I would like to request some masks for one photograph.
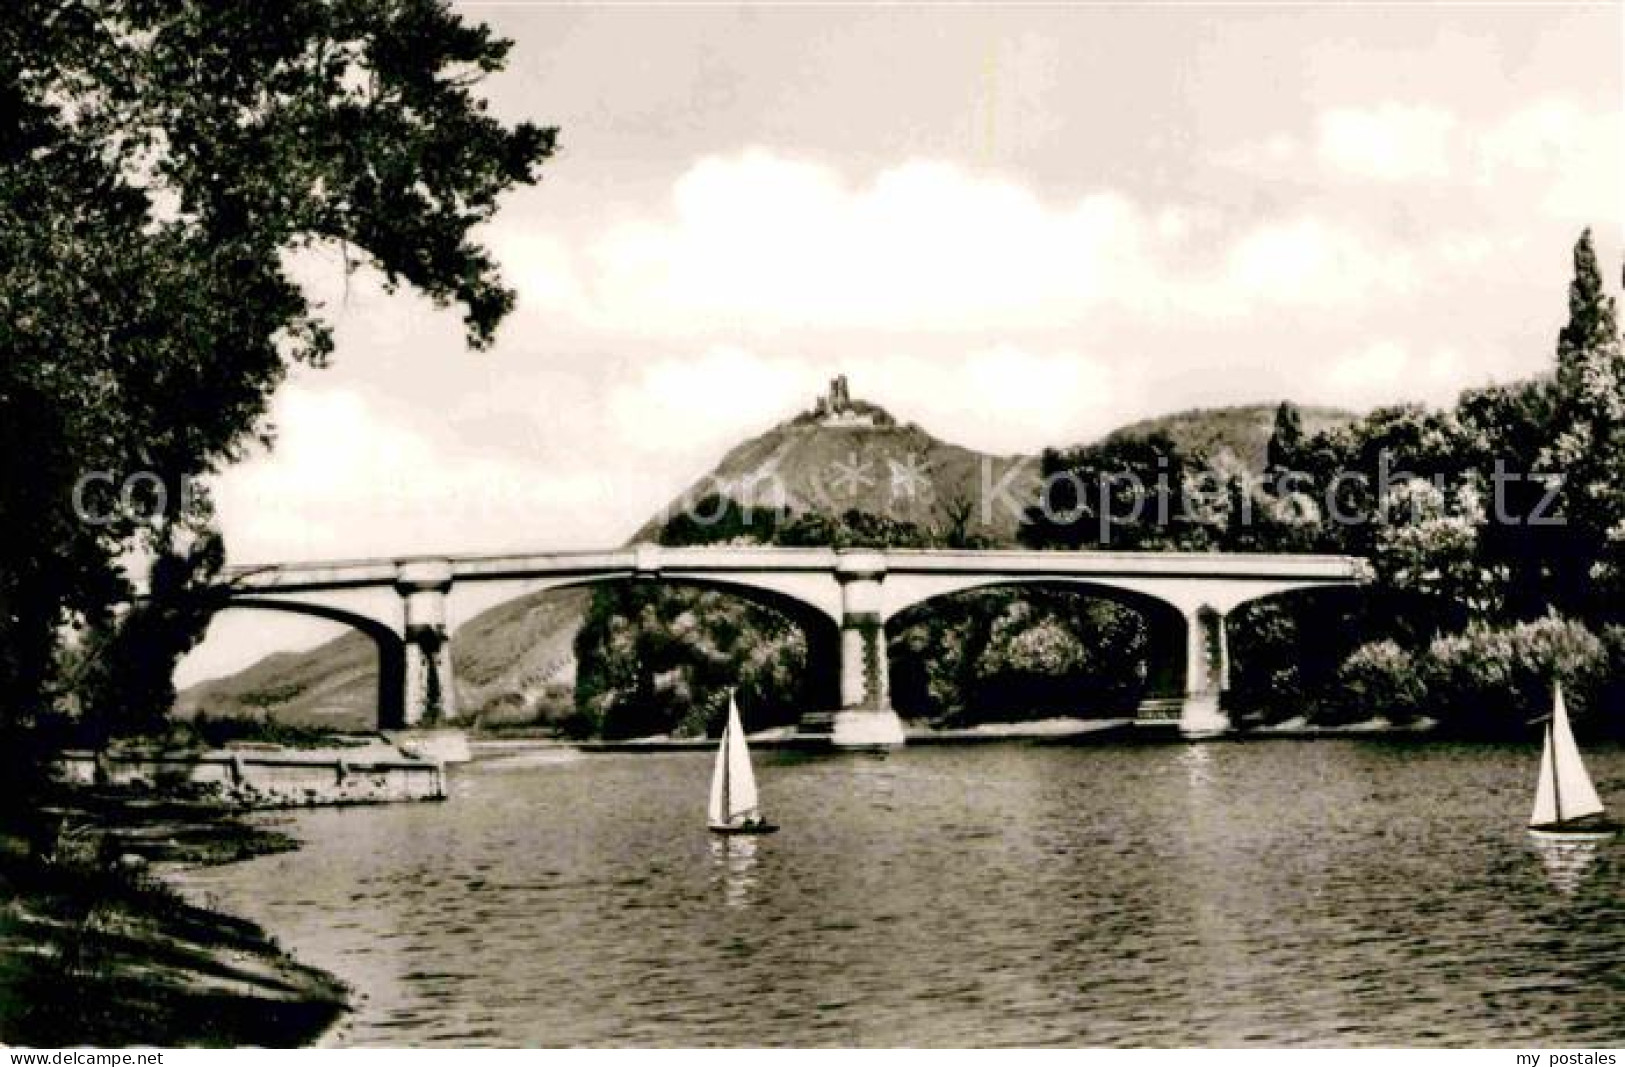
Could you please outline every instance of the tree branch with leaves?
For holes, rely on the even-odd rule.
[[[441,305],[461,307],[469,346],[486,348],[516,299],[474,234],[493,217],[504,191],[536,181],[556,146],[555,129],[497,121],[478,92],[482,78],[503,68],[511,45],[434,0],[13,0],[0,15],[0,457],[0,519],[9,533],[0,568],[0,726],[26,725],[51,704],[60,680],[52,674],[63,626],[73,619],[100,626],[130,593],[127,561],[175,551],[209,526],[209,499],[181,487],[240,458],[249,442],[268,439],[267,404],[292,363],[323,364],[334,348],[331,326],[287,272],[287,254],[314,244],[336,244],[353,266],[376,268],[389,288],[410,285]],[[97,510],[106,520],[87,523],[73,499],[86,471],[142,472],[190,504],[155,523],[117,508]]]

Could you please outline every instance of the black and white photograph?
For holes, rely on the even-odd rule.
[[[1617,1066],[1625,1029],[1625,415],[1625,6],[1619,3],[567,3],[544,0],[5,0],[0,10],[0,1046],[60,1051],[7,1063],[158,1065],[196,1049],[821,1048],[1312,1049],[1480,1049],[1504,1067]]]

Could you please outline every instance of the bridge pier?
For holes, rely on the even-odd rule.
[[[1147,618],[1150,634],[1147,689],[1138,709],[1137,720],[1140,725],[1158,727],[1176,726],[1185,736],[1209,736],[1229,730],[1229,721],[1220,704],[1229,684],[1229,658],[1225,614],[1205,605],[1195,610],[1182,610],[1176,615]]]
[[[840,708],[832,718],[831,743],[838,747],[874,747],[902,745],[905,739],[902,723],[890,703],[888,656],[881,587],[886,571],[885,557],[879,553],[854,553],[841,555],[835,571],[841,586],[842,614],[840,641]]]
[[[405,622],[404,674],[402,689],[403,723],[408,728],[448,723],[456,719],[455,682],[447,623],[446,598],[452,584],[451,564],[443,561],[402,563],[395,580],[395,589],[404,600]]]

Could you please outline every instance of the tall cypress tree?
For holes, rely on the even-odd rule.
[[[1296,456],[1303,440],[1303,432],[1300,411],[1291,401],[1283,401],[1276,410],[1272,433],[1266,447],[1266,473],[1272,476],[1293,468]]]
[[[1589,228],[1578,240],[1573,253],[1574,274],[1569,290],[1569,320],[1558,336],[1553,435],[1540,457],[1543,470],[1564,479],[1560,497],[1565,525],[1553,538],[1554,597],[1562,608],[1588,613],[1618,614],[1616,593],[1625,580],[1625,363],[1614,299],[1605,292]]]

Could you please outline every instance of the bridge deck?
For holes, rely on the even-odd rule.
[[[724,547],[666,548],[648,545],[616,550],[514,554],[427,556],[232,566],[223,573],[224,582],[243,591],[342,589],[388,586],[395,582],[403,566],[444,564],[452,581],[486,581],[534,578],[670,572],[682,574],[830,572],[859,559],[889,574],[992,574],[1016,576],[1197,578],[1354,582],[1363,580],[1367,567],[1359,558],[1333,555],[1173,552],[1124,552],[1080,550],[948,550],[926,549],[840,550],[821,548]]]

